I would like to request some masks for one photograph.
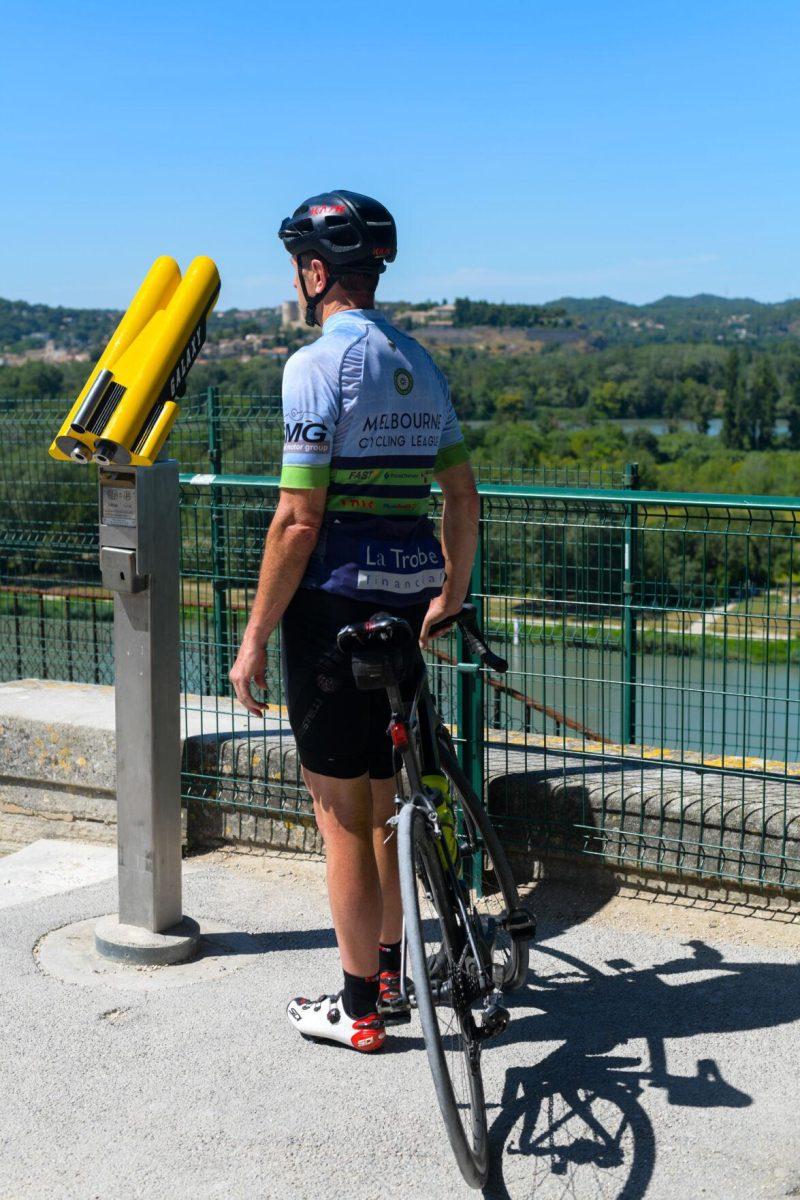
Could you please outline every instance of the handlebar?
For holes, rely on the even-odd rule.
[[[470,653],[480,659],[483,664],[498,673],[505,673],[508,669],[508,662],[490,650],[478,625],[476,608],[473,604],[465,603],[459,613],[453,616],[449,616],[437,622],[430,627],[429,634],[433,635],[448,630],[456,623],[462,631]]]

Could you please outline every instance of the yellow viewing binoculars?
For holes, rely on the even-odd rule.
[[[149,466],[154,462],[171,429],[178,412],[177,400],[185,393],[187,375],[206,338],[206,319],[217,300],[221,281],[214,261],[202,255],[193,260],[183,278],[175,259],[164,255],[155,260],[48,451],[56,459],[87,463],[92,460],[104,466],[120,465]]]

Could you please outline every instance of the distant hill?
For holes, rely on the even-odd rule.
[[[692,297],[666,296],[649,304],[635,305],[605,297],[586,299],[567,297],[554,301],[544,308],[562,309],[571,320],[603,338],[607,344],[642,344],[646,342],[729,342],[741,341],[763,342],[800,334],[800,299],[777,303],[764,303],[745,298],[730,299],[708,294],[700,294]]]
[[[63,356],[87,355],[91,358],[97,357],[113,332],[122,315],[121,309],[76,309],[0,299],[0,355],[40,355],[49,342],[57,352],[66,352]],[[251,335],[274,335],[280,330],[280,313],[274,307],[249,310],[233,309],[215,312],[209,325],[207,340],[212,343],[230,339],[241,339]]]
[[[49,340],[61,347],[73,351],[87,351],[107,340],[120,318],[120,312],[108,309],[83,309],[59,307],[0,299],[0,352],[21,352],[40,349]]]
[[[703,294],[691,297],[666,296],[650,304],[636,305],[604,297],[586,299],[567,297],[542,305],[494,304],[462,298],[455,301],[455,311],[469,315],[473,324],[458,319],[459,342],[470,341],[470,330],[474,330],[474,341],[482,341],[484,328],[525,327],[533,338],[533,329],[559,326],[571,329],[570,338],[590,347],[655,343],[731,343],[768,344],[800,334],[800,299],[771,304],[745,298],[731,299]],[[39,356],[49,343],[66,357],[81,356],[96,357],[122,315],[117,310],[65,308],[0,299],[0,355]],[[280,334],[280,308],[216,311],[207,331],[209,344],[219,343],[217,357],[238,351],[240,340],[251,336],[273,339]],[[421,308],[396,301],[385,303],[388,311]]]

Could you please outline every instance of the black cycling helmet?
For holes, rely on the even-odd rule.
[[[330,271],[330,278],[324,292],[309,298],[301,273],[300,282],[306,302],[305,322],[313,326],[316,322],[315,307],[340,276],[350,271],[377,276],[384,272],[386,263],[395,260],[397,247],[396,225],[392,216],[384,206],[372,198],[342,188],[308,198],[288,217],[282,221],[278,234],[288,252],[294,256],[309,252],[314,253],[326,262]]]

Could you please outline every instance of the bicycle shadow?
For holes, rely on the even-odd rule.
[[[518,1200],[534,1195],[601,1195],[623,1200],[638,1200],[646,1194],[656,1161],[656,1131],[639,1099],[646,1087],[664,1089],[669,1104],[682,1107],[746,1107],[754,1099],[727,1081],[714,1059],[698,1059],[694,1075],[671,1074],[667,1069],[665,1043],[670,1039],[778,1026],[800,1018],[800,964],[729,962],[715,949],[698,940],[688,942],[688,955],[641,970],[622,958],[608,961],[602,971],[559,949],[539,944],[531,961],[541,968],[514,1002],[515,1013],[502,1044],[557,1044],[541,1061],[508,1069],[497,1117],[489,1127],[493,1171],[483,1195],[488,1200]],[[516,1156],[525,1156],[531,1168],[520,1191],[520,1170],[511,1170],[513,1181],[506,1178]],[[635,1041],[645,1042],[649,1059],[612,1051]],[[528,1016],[520,1016],[519,1006],[539,1010]]]

